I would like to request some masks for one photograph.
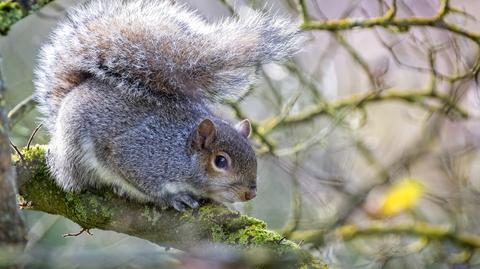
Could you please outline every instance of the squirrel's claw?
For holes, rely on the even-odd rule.
[[[172,199],[171,204],[173,208],[174,208],[178,211],[182,212],[188,209],[188,208],[192,208],[192,209],[196,208],[200,205],[199,204],[197,200],[193,195],[186,193],[176,194]]]

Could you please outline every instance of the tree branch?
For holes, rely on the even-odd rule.
[[[396,224],[374,223],[365,226],[349,225],[342,226],[337,230],[337,234],[346,240],[350,240],[359,236],[370,236],[390,234],[408,235],[424,237],[429,239],[444,240],[449,240],[461,246],[477,249],[480,248],[480,236],[456,231],[447,225],[436,225],[420,222],[407,224]]]
[[[374,222],[364,225],[348,224],[335,229],[335,234],[344,240],[351,240],[358,237],[367,236],[380,236],[392,234],[408,236],[424,237],[430,240],[449,241],[468,249],[480,249],[480,236],[478,235],[457,231],[450,226],[446,225],[438,225],[421,222],[411,223],[403,223],[391,224],[379,222]],[[319,242],[323,241],[326,232],[323,230],[304,230],[302,231],[296,231],[291,234],[290,238],[316,244]]]
[[[457,25],[445,21],[444,19],[449,12],[457,10],[455,7],[451,7],[448,0],[441,0],[439,9],[436,14],[430,17],[424,17],[410,16],[412,17],[399,18],[395,16],[396,11],[395,4],[390,8],[384,16],[362,19],[352,19],[348,18],[344,19],[319,21],[304,21],[300,27],[305,30],[322,30],[335,31],[348,30],[356,28],[371,28],[376,26],[380,26],[386,28],[393,28],[397,30],[404,31],[408,30],[411,26],[429,26],[449,31],[468,38],[478,44],[480,44],[480,33],[468,31]]]
[[[151,204],[146,204],[128,200],[117,196],[107,189],[86,191],[78,193],[66,192],[60,189],[54,182],[48,172],[45,162],[45,151],[43,146],[35,146],[23,150],[25,161],[16,163],[21,195],[30,209],[63,216],[72,220],[87,229],[95,228],[114,231],[142,238],[164,246],[170,246],[185,250],[197,242],[205,241],[236,245],[246,249],[251,249],[259,247],[268,249],[276,259],[284,257],[288,253],[293,253],[298,259],[298,267],[305,268],[328,268],[311,256],[308,252],[301,249],[293,242],[286,240],[280,235],[267,229],[265,223],[261,221],[230,210],[221,205],[205,204],[197,211],[189,211],[182,213],[169,209],[160,209]]]
[[[5,265],[1,260],[3,256],[15,258],[19,253],[21,253],[26,242],[24,225],[18,210],[15,197],[16,195],[16,186],[15,175],[11,165],[11,153],[8,135],[9,130],[5,107],[5,102],[3,96],[4,91],[2,80],[0,75],[0,254],[0,266]],[[18,268],[14,265],[10,266],[7,261],[8,268]]]
[[[412,104],[427,108],[430,111],[441,111],[442,108],[428,103],[427,100],[435,100],[447,105],[462,118],[469,118],[469,112],[451,101],[449,96],[440,93],[434,92],[429,89],[399,90],[393,88],[379,92],[377,91],[363,93],[356,95],[352,95],[342,99],[332,102],[327,105],[321,104],[307,108],[303,111],[293,115],[286,117],[282,124],[289,124],[302,123],[311,120],[318,115],[327,114],[332,111],[338,111],[347,107],[360,107],[368,103],[390,100],[403,101]]]
[[[33,95],[31,95],[19,103],[13,108],[9,111],[8,116],[9,124],[10,128],[23,119],[23,117],[35,108],[36,104],[34,98],[33,100]]]

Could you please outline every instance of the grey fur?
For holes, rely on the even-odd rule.
[[[256,158],[248,140],[228,124],[211,113],[207,103],[227,95],[235,95],[251,83],[254,76],[253,67],[258,64],[285,58],[294,51],[297,29],[287,20],[255,12],[238,19],[227,19],[214,24],[208,24],[196,14],[182,6],[172,4],[167,1],[135,0],[131,1],[111,0],[90,1],[72,10],[53,32],[48,43],[42,47],[36,72],[36,98],[51,136],[49,146],[48,165],[58,184],[65,189],[73,191],[88,187],[110,185],[118,192],[137,199],[154,201],[163,205],[170,205],[179,210],[198,206],[197,198],[206,197],[229,202],[241,200],[243,193],[256,182]],[[211,119],[215,126],[214,140],[202,149],[192,147],[199,124],[205,118]],[[217,171],[210,160],[220,151],[230,156],[231,164],[228,171]]]

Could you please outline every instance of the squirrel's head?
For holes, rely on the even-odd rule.
[[[252,200],[256,195],[256,187],[257,165],[255,153],[248,140],[251,130],[251,123],[247,120],[243,120],[234,127],[224,122],[214,122],[209,119],[203,119],[195,128],[192,133],[190,141],[192,150],[197,156],[199,168],[205,179],[202,183],[203,188],[209,197],[215,200],[223,202],[234,202]]]

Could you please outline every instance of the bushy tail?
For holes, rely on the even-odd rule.
[[[55,116],[62,98],[69,90],[87,77],[93,76],[117,86],[127,85],[132,94],[141,94],[146,91],[156,91],[168,94],[201,94],[211,99],[233,95],[249,85],[254,72],[252,67],[258,64],[284,59],[295,51],[297,39],[297,28],[288,20],[253,11],[239,18],[229,18],[213,24],[207,23],[195,13],[187,10],[184,6],[174,5],[167,1],[143,0],[96,0],[79,7],[69,13],[66,20],[61,23],[53,33],[48,44],[42,48],[36,75],[37,99],[43,112],[47,118]]]

